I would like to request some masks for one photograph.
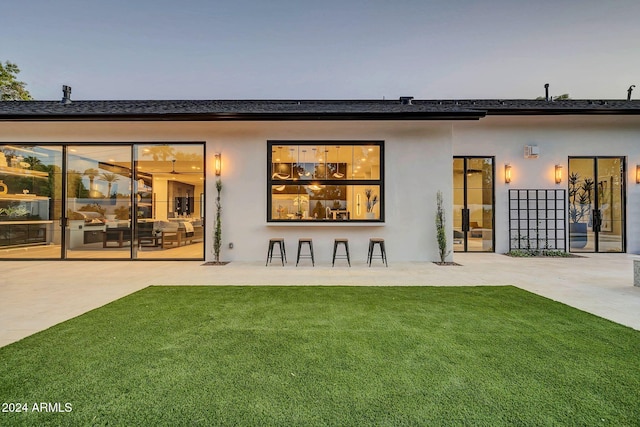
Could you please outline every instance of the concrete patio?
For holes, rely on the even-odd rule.
[[[336,266],[303,262],[297,268],[292,260],[283,268],[276,260],[266,268],[263,262],[234,262],[224,266],[204,266],[198,261],[146,262],[118,261],[32,261],[1,262],[3,272],[0,279],[0,346],[6,345],[152,285],[341,285],[364,286],[448,286],[513,285],[640,331],[640,287],[633,287],[633,260],[640,256],[623,254],[592,254],[579,258],[512,258],[499,254],[457,253],[454,260],[462,266],[438,266],[430,262],[412,262],[396,263],[390,258],[388,269],[378,260],[369,268],[363,260],[353,262],[350,269],[345,262],[336,262]]]

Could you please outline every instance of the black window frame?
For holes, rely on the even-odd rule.
[[[266,219],[268,223],[283,223],[312,224],[323,223],[329,225],[339,223],[385,223],[385,171],[384,140],[267,140],[267,165],[266,169],[267,173],[266,188],[267,200]],[[276,179],[272,175],[273,150],[280,146],[322,146],[376,146],[379,150],[379,179],[346,179],[338,181],[331,179],[314,179],[313,182],[319,185],[371,186],[379,187],[378,204],[379,217],[374,219],[367,218],[363,219],[335,219],[295,218],[291,219],[285,218],[271,218],[273,196],[272,192],[273,186],[288,185],[310,185],[309,181],[294,181],[287,179]]]

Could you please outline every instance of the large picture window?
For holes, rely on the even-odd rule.
[[[379,141],[307,141],[303,142],[281,141],[268,141],[268,205],[267,220],[271,222],[288,222],[369,221],[380,222],[384,220],[384,162],[383,143]]]

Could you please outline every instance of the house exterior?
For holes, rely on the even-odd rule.
[[[384,237],[389,261],[438,261],[435,220],[437,191],[443,192],[450,261],[457,252],[506,252],[511,249],[543,248],[582,252],[640,252],[640,186],[637,178],[640,161],[640,101],[540,100],[415,100],[405,96],[399,100],[143,101],[1,101],[0,107],[0,259],[57,259],[212,260],[218,178],[223,186],[220,194],[222,230],[222,261],[264,261],[270,237],[284,238],[291,259],[300,237],[313,238],[316,263],[330,262],[335,238],[349,238],[352,259],[365,261],[370,237]]]

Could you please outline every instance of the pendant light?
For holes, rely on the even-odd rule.
[[[290,178],[290,175],[288,174],[282,174],[278,172],[274,172],[272,176],[272,179],[278,179],[282,180]],[[279,157],[275,160],[280,163],[277,164],[281,165],[280,160],[281,162],[281,151],[283,147],[281,146],[278,147],[279,153]]]
[[[345,178],[344,177],[345,175],[344,174],[339,172],[339,150],[340,146],[336,146],[336,153],[337,151],[336,158],[336,172],[333,173],[333,177],[339,179]]]
[[[304,176],[309,177],[311,174],[311,172],[307,171],[306,168],[306,149],[304,149],[302,150],[303,156],[303,167],[298,169],[300,170],[298,172],[299,177],[303,177]]]

